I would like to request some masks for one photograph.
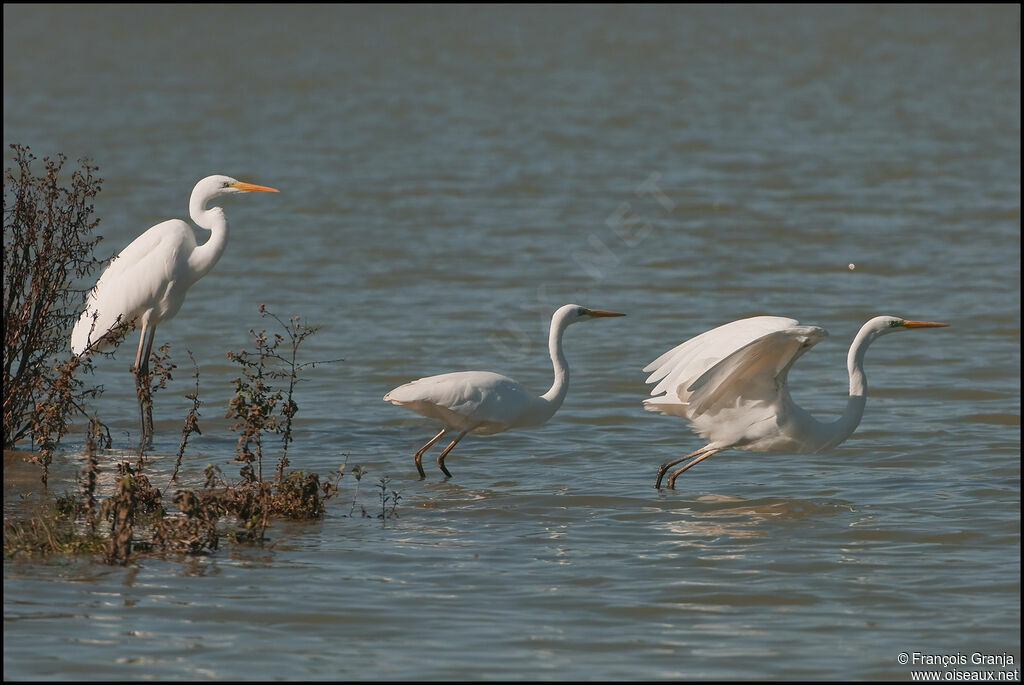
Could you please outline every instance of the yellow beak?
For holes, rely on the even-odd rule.
[[[907,328],[921,328],[944,327],[950,326],[948,325],[950,324],[937,322],[917,321],[906,321],[904,325]]]
[[[596,317],[615,317],[626,316],[625,314],[601,310],[588,310],[590,315]]]
[[[242,182],[238,182],[232,185],[237,190],[245,192],[250,192],[254,191],[263,192],[281,192],[276,189],[264,186]]]

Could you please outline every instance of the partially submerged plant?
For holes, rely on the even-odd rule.
[[[273,389],[268,382],[267,362],[275,355],[276,343],[269,342],[265,331],[250,331],[256,341],[256,353],[250,353],[244,350],[237,352],[229,351],[227,357],[242,366],[242,375],[235,380],[235,394],[229,401],[229,407],[226,417],[236,419],[231,429],[239,432],[235,460],[242,463],[241,478],[251,482],[262,482],[263,435],[265,431],[273,431],[277,428],[278,417],[275,410],[281,398],[281,391]]]
[[[401,498],[397,491],[392,490],[388,494],[388,489],[391,480],[390,477],[384,476],[378,482],[380,505],[381,503],[381,513],[377,516],[382,520],[382,524],[386,526],[388,518],[397,518],[396,510],[398,502]]]
[[[170,360],[170,343],[165,342],[156,350],[151,353],[149,363],[135,373],[137,395],[141,414],[141,433],[139,448],[139,455],[141,461],[147,447],[151,446],[154,432],[152,415],[153,397],[158,390],[165,388],[168,381],[173,380],[171,373],[177,366]]]
[[[99,388],[86,388],[78,378],[82,367],[89,368],[89,363],[70,354],[67,337],[84,300],[85,291],[75,286],[102,262],[93,255],[100,238],[94,231],[100,220],[93,218],[93,201],[103,180],[93,175],[98,169],[82,159],[80,168],[71,173],[68,187],[60,183],[66,157],[44,158],[44,172],[37,176],[32,169],[34,157],[26,146],[12,145],[15,166],[4,171],[3,228],[3,305],[4,335],[3,358],[3,447],[9,449],[28,437],[41,453],[32,459],[42,466],[42,483],[47,484],[49,464],[54,450],[74,415],[85,415],[84,400],[98,394]]]
[[[296,385],[303,380],[299,373],[324,362],[298,362],[298,350],[303,341],[318,330],[302,323],[298,316],[285,322],[261,305],[259,311],[263,317],[270,317],[280,325],[285,334],[250,330],[256,345],[256,352],[229,352],[227,357],[241,366],[242,373],[235,381],[235,394],[229,402],[227,417],[235,419],[232,429],[239,432],[235,460],[243,464],[240,473],[242,481],[233,488],[234,496],[230,509],[246,526],[246,532],[261,542],[270,516],[282,516],[295,519],[315,519],[323,517],[323,502],[337,492],[337,480],[320,485],[318,475],[301,472],[287,473],[289,445],[293,442],[293,421],[299,408],[294,398]],[[264,439],[267,432],[281,435],[281,454],[272,483],[264,480],[262,471]],[[285,388],[275,387],[274,383],[283,381]]]
[[[351,517],[356,506],[362,476],[366,474],[366,469],[360,465],[356,464],[353,469],[353,476],[356,480],[356,486],[353,495],[352,502],[349,513]],[[361,515],[366,516],[366,512],[364,508]]]
[[[173,472],[164,492],[169,488],[171,483],[175,482],[182,462],[189,437],[192,433],[201,434],[198,422],[200,402],[199,398],[199,370],[198,365],[190,349],[188,354],[193,366],[193,376],[195,383],[195,391],[185,395],[186,399],[192,400],[192,406],[186,416],[183,427],[181,440]]]
[[[119,466],[120,473],[115,494],[104,502],[101,515],[112,523],[104,561],[111,564],[126,564],[131,556],[134,540],[133,533],[136,525],[144,522],[142,517],[151,516],[151,523],[158,525],[165,513],[162,507],[160,491],[151,485],[147,476],[123,462]]]

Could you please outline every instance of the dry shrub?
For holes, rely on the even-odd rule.
[[[93,233],[100,220],[93,218],[92,200],[100,190],[102,179],[93,176],[97,168],[82,159],[80,168],[71,173],[68,187],[60,184],[65,157],[45,158],[43,175],[36,176],[31,167],[35,158],[26,146],[12,145],[15,165],[5,169],[3,211],[4,276],[3,305],[4,336],[3,357],[3,445],[6,450],[28,437],[41,452],[35,460],[43,466],[42,480],[46,484],[48,464],[73,415],[86,413],[82,401],[98,393],[98,388],[88,388],[76,377],[87,362],[70,354],[68,335],[84,303],[85,291],[76,287],[102,262],[93,255],[100,237]]]

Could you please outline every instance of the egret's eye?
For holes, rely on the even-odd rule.
[[[578,316],[582,316],[587,314],[588,310],[586,308],[580,307],[579,307],[576,312]]]
[[[903,326],[905,322],[902,320],[896,319],[889,321],[889,327],[898,327]]]

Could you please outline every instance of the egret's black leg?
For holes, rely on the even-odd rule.
[[[671,474],[668,480],[667,484],[669,488],[674,489],[674,485],[675,481],[678,476],[698,463],[718,452],[715,450],[711,450],[701,454],[689,462],[682,467]]]
[[[706,450],[706,448],[702,448],[698,450],[683,456],[665,461],[658,469],[655,487],[659,489],[661,488],[661,482],[668,469],[680,462],[700,454]]]
[[[420,480],[424,479],[426,475],[422,467],[421,461],[424,453],[439,439],[447,432],[447,428],[443,428],[439,433],[422,447],[415,455],[415,464],[420,475]]]
[[[152,444],[153,430],[151,392],[150,394],[148,364],[155,335],[155,325],[148,325],[143,322],[135,363],[132,369],[136,378],[137,395],[139,402],[141,428],[140,453],[148,445]]]
[[[467,430],[459,434],[457,438],[440,453],[437,459],[437,462],[440,468],[448,478],[451,478],[451,474],[447,469],[444,464],[445,457],[453,448],[469,431]]]

